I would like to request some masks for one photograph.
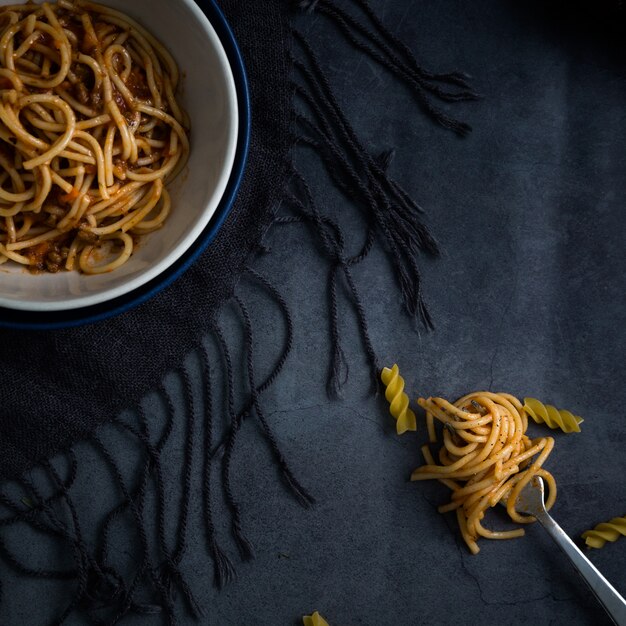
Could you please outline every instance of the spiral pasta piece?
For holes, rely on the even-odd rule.
[[[592,530],[587,531],[582,534],[582,538],[585,539],[585,543],[589,547],[598,549],[604,547],[606,542],[616,542],[621,536],[626,537],[626,516],[620,517],[614,518],[608,522],[599,524]]]
[[[320,615],[318,611],[316,611],[310,616],[303,616],[303,626],[329,626],[328,622]]]
[[[524,398],[524,409],[529,416],[537,423],[544,423],[552,429],[560,428],[564,433],[581,432],[580,425],[584,420],[580,417],[573,414],[569,411],[557,408],[551,405],[546,405],[534,398]]]
[[[390,405],[390,413],[396,420],[396,424],[397,434],[402,434],[408,431],[416,431],[417,426],[415,413],[409,407],[409,397],[404,391],[405,383],[404,379],[400,376],[398,364],[394,364],[391,369],[387,368],[383,368],[381,375],[381,380],[386,387],[385,396]]]
[[[521,524],[532,523],[534,518],[519,513],[515,508],[518,495],[534,476],[542,476],[548,487],[547,509],[551,508],[556,498],[556,484],[552,475],[542,467],[554,445],[554,439],[547,437],[532,440],[526,435],[528,420],[520,401],[507,393],[476,392],[467,395],[452,403],[442,398],[419,398],[418,403],[426,412],[430,442],[435,443],[438,439],[434,420],[442,424],[443,447],[439,450],[437,463],[427,444],[422,451],[426,464],[413,472],[411,480],[437,480],[453,491],[450,502],[439,507],[441,513],[455,511],[463,539],[473,554],[479,553],[478,538],[507,539],[523,536],[524,532],[521,528],[508,531],[493,531],[483,526],[482,522],[488,509],[500,503],[506,505],[507,512],[512,521]]]

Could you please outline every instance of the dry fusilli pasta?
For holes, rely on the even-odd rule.
[[[329,626],[328,622],[320,615],[318,611],[316,611],[310,616],[303,616],[303,626]]]
[[[407,431],[416,431],[416,417],[413,411],[409,407],[409,397],[404,391],[405,384],[404,379],[400,376],[398,364],[394,364],[392,368],[384,368],[381,373],[381,379],[386,388],[385,396],[390,405],[390,413],[396,420],[397,433],[402,434]]]
[[[622,517],[614,518],[608,522],[599,524],[592,530],[587,531],[582,534],[582,538],[585,539],[586,545],[592,548],[602,548],[607,541],[614,542],[621,536],[626,536],[626,517]]]
[[[524,409],[529,416],[537,423],[544,423],[552,429],[560,428],[564,433],[580,432],[580,425],[583,421],[582,417],[577,416],[566,410],[558,409],[551,405],[546,405],[534,398],[524,398]]]

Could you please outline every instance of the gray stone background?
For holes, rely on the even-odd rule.
[[[571,537],[626,511],[624,332],[626,153],[626,68],[623,50],[602,33],[554,20],[535,3],[492,0],[377,0],[373,3],[391,29],[412,45],[421,63],[436,70],[462,69],[472,74],[484,101],[456,106],[451,111],[474,126],[474,132],[464,141],[432,124],[418,111],[411,94],[374,63],[348,48],[319,15],[306,16],[299,24],[320,49],[339,98],[371,152],[397,148],[391,172],[426,209],[428,223],[446,250],[440,261],[421,260],[426,293],[437,327],[435,333],[420,332],[401,310],[398,288],[384,253],[378,248],[355,273],[365,301],[375,349],[386,364],[399,363],[411,395],[442,395],[451,399],[480,388],[538,397],[586,417],[581,434],[559,435],[547,466],[557,479],[559,495],[552,514]],[[419,446],[426,441],[425,427],[398,439],[384,399],[371,396],[369,375],[353,313],[342,296],[341,329],[352,373],[341,401],[326,399],[325,383],[328,364],[326,268],[304,226],[272,230],[266,243],[272,248],[254,266],[274,280],[293,307],[296,347],[279,382],[263,398],[263,406],[296,472],[318,501],[315,508],[306,512],[285,492],[255,423],[246,423],[234,460],[235,490],[241,501],[245,528],[255,547],[256,560],[237,566],[238,579],[221,592],[215,590],[203,535],[196,530],[183,566],[208,615],[201,624],[296,625],[302,615],[319,609],[332,626],[375,625],[555,624],[596,625],[609,623],[581,581],[541,528],[530,527],[525,538],[512,541],[480,541],[481,553],[472,557],[460,539],[454,517],[435,510],[449,495],[442,485],[407,482],[411,472],[421,461]],[[0,625],[44,625],[68,602],[64,585],[14,580],[0,564],[4,598],[0,608]],[[257,332],[259,371],[267,371],[278,354],[285,329],[277,309],[261,292],[243,284],[240,290],[252,311]],[[363,220],[329,184],[314,156],[300,155],[299,164],[313,182],[322,208],[339,218],[356,250],[362,240]],[[96,522],[115,496],[95,461],[84,464],[76,494],[77,506]],[[588,555],[620,592],[626,594],[625,539]],[[167,453],[174,479],[183,435],[180,419]],[[240,346],[241,333],[234,310],[227,309],[222,318],[231,342]],[[104,434],[131,468],[133,450],[112,432]],[[42,565],[59,556],[55,546],[38,547],[31,558]],[[235,558],[225,516],[218,516],[220,541]],[[9,536],[16,551],[29,549],[31,535],[22,530]],[[116,526],[121,563],[127,554],[123,522]],[[145,399],[157,425],[163,410],[154,398]],[[194,482],[193,517],[200,517],[200,486]],[[494,511],[493,526],[506,526],[503,516]],[[170,498],[176,506],[178,487],[172,480]],[[85,444],[80,455],[89,461],[93,452]],[[152,621],[129,617],[128,624]],[[193,622],[181,612],[181,624]]]

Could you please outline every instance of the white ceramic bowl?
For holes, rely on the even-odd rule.
[[[103,0],[102,4],[121,10],[139,22],[164,43],[177,62],[183,76],[181,101],[191,120],[191,153],[186,169],[168,187],[172,195],[172,212],[163,228],[144,237],[130,260],[118,270],[102,275],[87,276],[76,272],[34,275],[27,270],[8,263],[0,267],[0,307],[32,312],[61,311],[97,305],[124,295],[154,279],[179,259],[202,233],[216,210],[224,193],[233,167],[239,129],[237,94],[232,70],[221,42],[213,27],[193,0]],[[14,4],[16,0],[0,0],[0,5]]]

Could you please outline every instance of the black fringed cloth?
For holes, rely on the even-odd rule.
[[[257,3],[253,10],[248,3],[228,2],[221,3],[236,31],[249,75],[254,116],[249,163],[235,208],[209,250],[178,282],[143,306],[114,319],[82,328],[47,333],[3,331],[0,336],[3,363],[11,378],[3,385],[2,434],[0,441],[0,477],[16,476],[29,466],[72,444],[147,392],[167,371],[181,363],[183,357],[208,329],[208,322],[218,307],[230,296],[244,264],[271,219],[271,211],[281,197],[285,179],[285,164],[290,142],[289,128],[291,109],[287,47],[289,32],[288,13],[275,1]],[[37,393],[25,393],[35,380]]]
[[[210,581],[193,577],[199,564],[211,563],[218,586],[232,579],[238,559],[248,560],[260,542],[267,550],[249,570],[223,623],[247,622],[280,623],[318,607],[333,624],[471,623],[558,619],[564,614],[572,624],[603,623],[595,605],[554,571],[545,551],[522,541],[491,547],[471,562],[458,547],[453,529],[434,512],[440,492],[406,486],[403,479],[419,460],[415,438],[390,446],[382,402],[357,411],[343,406],[322,435],[311,423],[329,413],[322,388],[296,403],[312,422],[286,425],[270,408],[270,387],[324,370],[330,397],[342,392],[349,368],[376,378],[381,355],[401,362],[413,393],[458,395],[481,387],[539,396],[586,416],[582,436],[557,442],[552,470],[563,489],[557,501],[559,517],[571,535],[623,509],[623,421],[616,410],[598,409],[599,397],[615,408],[626,404],[619,366],[624,353],[623,316],[624,148],[626,85],[618,51],[579,28],[544,15],[534,4],[491,2],[388,3],[359,0],[293,2],[222,0],[241,45],[252,87],[253,127],[250,164],[235,208],[212,248],[175,285],[133,312],[93,326],[51,333],[1,332],[3,375],[0,421],[0,477],[7,479],[0,490],[0,602],[6,604],[12,576],[65,583],[58,623],[78,613],[96,623],[113,624],[133,614],[168,623],[222,622],[197,595]],[[283,507],[259,478],[262,454],[270,458],[288,492],[304,507],[325,500],[305,521]],[[324,349],[307,348],[288,361],[297,341],[293,310],[306,310]],[[53,565],[14,537],[25,527],[61,547]],[[296,228],[318,252],[287,248],[280,234]],[[278,282],[266,268],[288,265],[298,277],[300,290]],[[289,536],[277,535],[263,520],[279,509]],[[467,76],[448,67],[471,70],[485,102],[458,104],[476,98]],[[292,555],[280,553],[282,570],[270,550],[293,537]],[[381,84],[393,86],[393,98],[362,98]],[[98,486],[98,503],[85,498],[84,474]],[[437,322],[437,332],[419,335],[406,320],[428,327]],[[609,554],[603,564],[614,584],[621,586]],[[517,565],[531,554],[535,564],[527,576]],[[323,303],[306,299],[322,283]],[[454,579],[460,602],[444,588]],[[28,624],[26,608],[11,620]],[[306,12],[294,32],[294,11]],[[297,602],[283,591],[293,581]],[[102,516],[90,515],[97,503],[105,509]],[[307,458],[294,464],[294,448]],[[427,207],[426,218],[412,196]]]

